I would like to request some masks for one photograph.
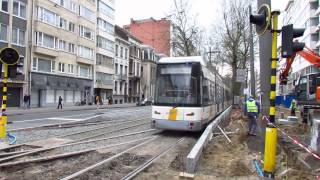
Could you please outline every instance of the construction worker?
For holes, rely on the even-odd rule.
[[[245,103],[244,107],[245,109],[244,111],[247,116],[248,116],[249,120],[248,124],[249,128],[248,133],[249,136],[256,136],[255,132],[257,127],[257,118],[259,114],[260,110],[260,106],[259,103],[254,100],[253,96],[249,96],[249,98]]]
[[[296,107],[297,103],[295,99],[292,99],[290,106],[291,112],[291,116],[295,116],[296,114],[295,115]]]

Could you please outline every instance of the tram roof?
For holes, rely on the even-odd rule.
[[[191,56],[187,57],[164,57],[159,60],[158,63],[178,63],[195,62],[199,62],[201,65],[206,66],[206,62],[203,58],[202,56]]]

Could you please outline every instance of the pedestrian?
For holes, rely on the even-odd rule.
[[[29,93],[27,100],[28,98],[28,108],[30,108],[31,100],[31,95]]]
[[[248,124],[249,128],[248,133],[249,136],[256,136],[255,132],[257,127],[257,118],[259,114],[260,110],[260,106],[258,102],[257,103],[253,97],[254,96],[250,96],[248,100],[245,103],[245,107],[244,105],[246,115],[249,119],[249,123]]]
[[[28,107],[28,95],[25,94],[23,98],[24,105],[24,109],[27,109]]]
[[[62,110],[62,102],[63,100],[61,96],[60,95],[58,101],[58,105],[57,109],[59,109],[59,106]]]
[[[295,99],[292,99],[290,106],[291,112],[291,116],[295,116],[296,114],[295,115],[296,107],[297,103]]]
[[[95,100],[96,100],[97,111],[99,111],[100,105],[101,101],[100,103],[100,97],[101,96],[97,95]]]

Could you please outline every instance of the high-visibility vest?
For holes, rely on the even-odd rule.
[[[297,101],[293,100],[291,102],[290,108],[296,108],[296,102]]]
[[[252,101],[247,101],[246,104],[247,108],[247,112],[259,113],[258,112],[258,108],[256,104],[256,101],[254,100]]]

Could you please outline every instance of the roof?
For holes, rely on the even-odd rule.
[[[205,58],[204,60],[202,56],[192,56],[188,57],[164,57],[159,60],[158,63],[177,63],[194,62],[199,62],[201,65],[206,66],[206,63]]]

